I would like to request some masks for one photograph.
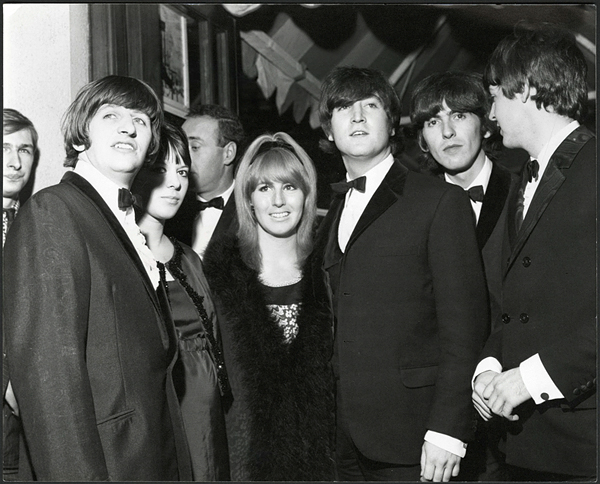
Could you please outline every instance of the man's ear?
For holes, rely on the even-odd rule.
[[[235,142],[231,141],[224,146],[224,164],[227,165],[231,165],[235,159],[237,151],[237,145]]]
[[[489,138],[491,135],[492,134],[491,131],[488,130],[484,133],[483,138],[485,139]]]
[[[523,88],[523,92],[516,95],[520,96],[520,98],[523,103],[525,103],[535,97],[537,93],[537,89],[535,87],[528,85],[530,84],[526,81]]]

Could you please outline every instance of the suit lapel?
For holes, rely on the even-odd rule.
[[[402,194],[408,170],[396,160],[394,163],[366,207],[349,239],[346,249],[346,253],[359,236],[398,199],[398,196]]]
[[[127,234],[106,203],[94,188],[81,176],[73,172],[67,172],[64,176],[62,181],[70,184],[74,186],[88,198],[92,201],[106,221],[125,250],[132,260],[143,281],[151,300],[159,314],[163,315],[157,296],[156,292],[150,280],[137,252]],[[161,334],[164,334],[164,328],[161,328]]]
[[[344,196],[336,196],[329,209],[325,218],[321,223],[315,245],[316,252],[323,255],[323,268],[327,270],[338,262],[341,254],[338,244],[337,232],[342,209],[344,204]]]
[[[223,234],[227,233],[232,225],[236,217],[236,210],[235,199],[233,193],[229,198],[218,221],[212,236],[211,240],[217,238]]]
[[[511,179],[510,173],[506,170],[495,164],[493,164],[489,181],[482,205],[482,209],[479,218],[476,231],[477,239],[480,251],[484,247],[491,234],[494,229],[505,204],[508,195]]]
[[[550,160],[532,200],[520,231],[516,234],[506,268],[507,272],[553,198],[566,178],[564,170],[570,167],[577,154],[593,135],[587,128],[580,126],[567,137],[555,151]],[[514,223],[513,219],[509,220],[509,224]]]

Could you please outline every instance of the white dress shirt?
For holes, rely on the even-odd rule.
[[[391,153],[382,161],[365,173],[366,181],[364,194],[352,188],[346,193],[344,207],[340,219],[338,231],[338,241],[341,251],[345,252],[349,239],[365,209],[374,194],[379,187],[395,161]],[[461,441],[450,436],[433,431],[428,430],[423,439],[447,451],[464,458],[466,451],[467,445]],[[350,181],[347,174],[346,179]]]
[[[85,153],[81,153],[75,168],[73,171],[87,180],[103,199],[117,219],[127,234],[137,252],[150,279],[154,288],[158,288],[160,278],[155,258],[146,244],[145,237],[141,232],[135,221],[135,212],[131,206],[125,211],[118,208],[118,192],[119,188],[128,188],[119,186],[100,172],[89,162]]]
[[[482,186],[484,194],[486,193],[490,178],[493,166],[491,161],[486,155],[482,168],[475,178],[465,190],[467,190],[478,185]],[[476,222],[478,222],[482,208],[483,202],[478,202],[470,200],[476,218]],[[444,176],[446,181],[449,183],[457,185],[449,175],[445,172]]]
[[[341,216],[338,231],[338,241],[341,251],[345,252],[346,247],[352,233],[357,223],[373,195],[380,185],[394,163],[394,159],[391,153],[386,158],[365,173],[366,181],[364,194],[352,188],[346,193],[345,198],[344,207]],[[345,178],[350,181],[348,173]]]
[[[213,207],[209,207],[197,213],[194,223],[192,238],[192,249],[202,258],[206,248],[224,211]],[[235,183],[235,179],[231,186],[225,192],[220,195],[223,199],[225,206],[233,193]],[[205,202],[209,201],[197,195],[197,199]]]
[[[522,380],[527,390],[536,404],[540,404],[548,400],[560,399],[564,397],[546,370],[538,354],[536,353],[519,364]],[[536,158],[539,164],[538,176],[526,185],[524,193],[524,209],[523,216],[525,216],[550,160],[556,150],[569,134],[579,127],[579,122],[573,121],[552,136],[549,141],[542,149]],[[502,372],[502,366],[498,360],[492,357],[487,357],[478,364],[475,371],[473,380],[481,373],[488,370]]]

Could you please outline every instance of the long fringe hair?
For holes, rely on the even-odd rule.
[[[316,188],[317,176],[312,160],[301,146],[287,133],[278,132],[274,134],[265,134],[260,136],[251,143],[242,158],[237,171],[234,193],[239,224],[238,235],[240,251],[244,262],[253,269],[260,272],[262,258],[258,238],[258,223],[252,209],[251,195],[258,185],[266,180],[293,184],[301,190],[305,197],[302,216],[296,233],[299,263],[301,265],[312,250],[314,229],[316,217]]]

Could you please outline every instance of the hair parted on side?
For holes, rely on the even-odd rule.
[[[25,129],[29,130],[32,138],[34,153],[34,157],[37,157],[38,151],[38,134],[32,122],[18,111],[10,108],[3,108],[3,134],[8,135]]]
[[[230,142],[236,143],[238,150],[235,158],[238,159],[241,152],[242,144],[245,138],[245,134],[244,129],[238,116],[226,107],[220,105],[210,104],[200,104],[202,105],[193,106],[189,111],[187,115],[187,119],[205,116],[215,119],[218,123],[218,138],[217,143],[221,148]]]
[[[268,181],[289,182],[301,190],[305,197],[302,217],[296,233],[299,259],[301,264],[312,250],[313,233],[316,217],[316,200],[317,174],[312,160],[303,148],[287,133],[278,132],[274,134],[265,134],[258,137],[251,143],[242,157],[237,172],[234,193],[239,224],[238,236],[241,255],[246,264],[255,270],[260,271],[261,263],[261,254],[258,242],[258,223],[252,211],[251,198],[252,193],[261,182]],[[269,145],[264,149],[265,144]]]
[[[403,147],[401,131],[399,127],[401,112],[401,104],[397,94],[381,72],[375,70],[350,66],[341,66],[334,69],[326,76],[321,88],[321,94],[318,111],[321,127],[327,137],[331,132],[331,118],[335,109],[352,105],[356,102],[373,96],[378,98],[382,103],[388,119],[389,141],[392,154],[400,153]],[[327,139],[321,139],[318,144],[325,153],[333,154],[339,151],[334,142]]]
[[[562,27],[550,23],[528,24],[523,22],[518,24],[512,34],[502,40],[495,49],[485,69],[483,78],[485,86],[499,86],[507,98],[512,99],[518,93],[522,93],[526,85],[536,88],[536,93],[532,98],[539,109],[552,107],[555,113],[581,122],[585,115],[587,96],[587,65],[584,57],[576,42],[574,35]]]
[[[483,84],[482,76],[478,74],[456,71],[435,73],[421,80],[414,89],[411,98],[411,110],[412,132],[416,134],[419,146],[423,152],[425,168],[433,172],[441,171],[441,167],[428,151],[428,148],[422,133],[425,122],[434,117],[443,109],[444,100],[451,111],[461,113],[472,113],[479,118],[481,125],[482,146],[487,156],[491,159],[497,158],[501,143],[499,138],[497,124],[491,121],[488,116],[491,108],[491,98]],[[491,136],[483,138],[489,132]]]
[[[61,125],[64,138],[66,157],[64,167],[75,167],[80,152],[73,147],[79,145],[88,149],[90,145],[88,129],[90,121],[101,106],[108,104],[124,107],[142,112],[151,119],[152,138],[146,155],[148,160],[153,160],[159,146],[160,132],[164,119],[164,115],[161,102],[155,92],[147,83],[135,78],[122,76],[110,75],[90,83],[83,87],[69,107],[63,117]]]

